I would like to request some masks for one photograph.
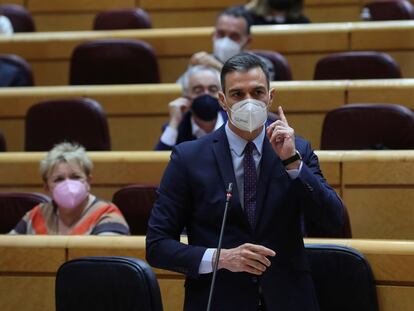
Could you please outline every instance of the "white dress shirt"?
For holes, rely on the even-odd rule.
[[[160,141],[164,144],[168,146],[175,146],[177,141],[178,135],[178,129],[176,128],[172,128],[172,127],[168,125],[165,129],[161,136]],[[192,116],[191,118],[192,135],[198,139],[206,135],[207,133],[197,125]],[[221,127],[224,123],[224,121],[221,112],[219,111],[217,115],[216,125],[215,123],[214,131]]]

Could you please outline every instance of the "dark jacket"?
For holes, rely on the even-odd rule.
[[[267,138],[264,139],[260,171],[257,189],[257,223],[254,229],[251,228],[241,206],[237,186],[234,189],[223,241],[223,248],[233,248],[245,243],[253,243],[263,245],[276,251],[277,255],[270,259],[272,264],[260,278],[248,273],[234,273],[224,269],[218,270],[212,310],[231,310],[248,311],[257,310],[260,291],[267,310],[316,311],[318,307],[308,262],[305,254],[301,228],[301,214],[328,229],[341,227],[343,220],[343,204],[333,189],[327,184],[320,171],[317,157],[313,152],[308,142],[297,137],[296,146],[303,158],[303,166],[298,178],[291,180],[280,160],[273,150]],[[164,173],[158,192],[158,197],[151,214],[146,238],[148,262],[155,267],[176,271],[186,274],[184,311],[206,310],[212,273],[199,275],[198,269],[206,248],[216,248],[225,204],[225,190],[229,182],[236,183],[228,141],[224,127],[200,139],[183,143],[174,147],[170,161]],[[186,227],[189,245],[179,243],[180,235]]]

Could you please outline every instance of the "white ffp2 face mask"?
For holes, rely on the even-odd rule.
[[[252,132],[260,127],[266,123],[267,117],[267,107],[266,103],[258,100],[252,99],[246,99],[234,104],[229,110],[232,112],[229,115],[231,123],[241,130]]]
[[[234,41],[227,37],[222,37],[224,38],[215,39],[214,42],[214,48],[214,54],[220,61],[224,63],[225,62],[230,58],[240,52],[242,48],[240,44]]]

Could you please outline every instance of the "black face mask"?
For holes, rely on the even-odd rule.
[[[213,97],[210,95],[206,94],[198,97],[193,100],[191,108],[192,112],[199,118],[205,121],[211,121],[217,118],[217,114],[220,108],[220,106],[217,98]]]
[[[270,2],[269,0],[269,5],[272,9],[280,11],[286,11],[290,10],[293,5],[294,1],[290,0],[271,0]]]

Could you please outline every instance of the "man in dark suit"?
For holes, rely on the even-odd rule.
[[[213,299],[212,310],[255,310],[311,311],[318,310],[318,306],[303,243],[301,228],[301,214],[331,231],[340,228],[343,222],[343,206],[341,200],[324,179],[319,167],[318,160],[307,141],[295,135],[280,106],[278,110],[280,119],[265,128],[267,111],[271,104],[275,91],[269,87],[269,78],[264,64],[254,54],[242,53],[231,58],[224,64],[221,74],[222,91],[219,96],[222,107],[229,114],[229,121],[222,128],[200,139],[178,145],[174,149],[158,190],[159,195],[151,214],[147,235],[147,260],[153,266],[186,274],[184,310],[206,310],[217,244],[225,202],[227,184],[233,183],[234,189],[227,218]],[[188,238],[188,245],[179,242],[180,235],[185,227]]]
[[[225,113],[220,109],[219,102],[211,97],[217,97],[218,92],[220,88],[220,74],[216,69],[202,65],[198,65],[189,68],[180,80],[183,90],[182,96],[169,103],[169,109],[170,119],[167,125],[163,127],[163,132],[154,150],[171,150],[173,146],[182,142],[199,138],[214,130],[219,128],[224,122]],[[203,97],[193,105],[193,100],[204,95],[210,95],[210,97]]]

